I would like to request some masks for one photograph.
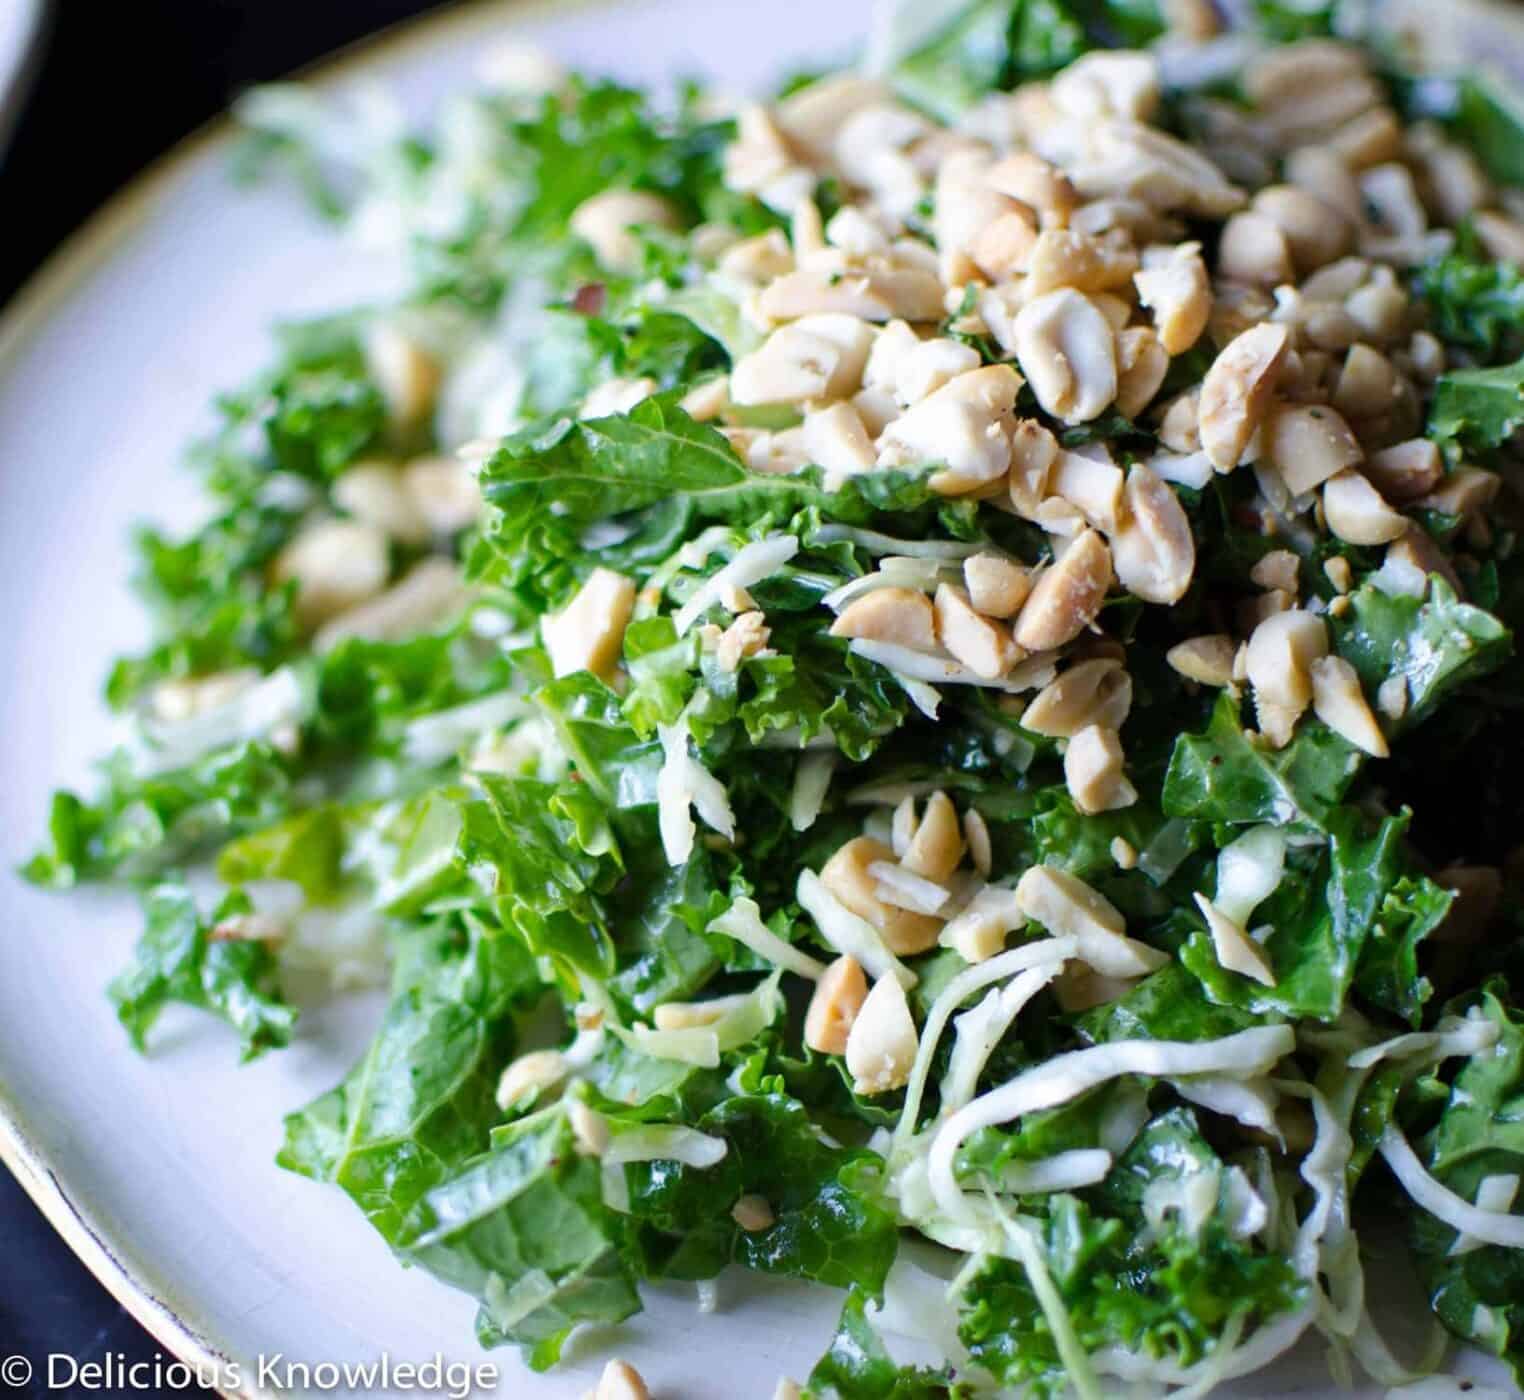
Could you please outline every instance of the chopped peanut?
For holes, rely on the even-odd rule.
[[[1323,568],[1326,577],[1341,594],[1349,592],[1353,584],[1353,571],[1347,559],[1340,555],[1336,555],[1325,560]]]
[[[1375,545],[1392,542],[1407,532],[1409,523],[1406,517],[1389,507],[1374,486],[1359,471],[1345,470],[1328,480],[1323,486],[1322,501],[1328,527],[1338,538],[1355,545]]]
[[[1250,574],[1251,580],[1260,587],[1269,590],[1282,590],[1294,598],[1299,590],[1300,561],[1295,553],[1285,549],[1271,551],[1259,559],[1251,569]]]
[[[1202,446],[1218,471],[1228,471],[1238,464],[1265,415],[1289,346],[1289,336],[1285,326],[1265,324],[1248,328],[1223,350],[1209,369],[1202,384],[1199,417]]]
[[[1022,912],[1014,890],[990,884],[979,890],[972,899],[945,927],[939,941],[970,963],[983,962],[1001,951],[1009,934],[1025,922],[1026,915]]]
[[[826,407],[807,414],[803,424],[802,442],[809,459],[824,470],[828,480],[835,480],[874,468],[876,455],[871,438],[856,407],[849,401],[838,401]]]
[[[305,527],[278,555],[271,569],[274,583],[296,582],[295,615],[302,626],[312,628],[380,593],[389,574],[389,553],[386,535],[374,525],[353,521],[329,520]]]
[[[1337,411],[1325,405],[1286,405],[1270,415],[1265,432],[1265,453],[1291,492],[1298,495],[1314,490],[1328,479],[1359,463],[1364,455],[1349,425]]]
[[[421,457],[406,463],[402,469],[402,484],[416,513],[434,536],[451,536],[474,525],[482,515],[485,504],[476,475],[462,462],[446,457]]]
[[[627,1363],[616,1359],[608,1362],[600,1378],[593,1400],[650,1400],[650,1393],[640,1373]]]
[[[1078,452],[1060,451],[1050,482],[1053,493],[1071,505],[1095,528],[1107,533],[1115,532],[1120,525],[1125,477],[1123,473],[1109,458],[1109,454],[1083,454]]]
[[[1017,514],[1032,519],[1047,495],[1053,470],[1059,458],[1060,449],[1056,439],[1048,429],[1034,420],[1025,419],[1017,421],[1011,433],[1009,487],[1012,506]]]
[[[952,876],[962,858],[964,846],[956,810],[945,792],[939,790],[932,794],[901,859],[904,868],[930,881],[943,884]]]
[[[920,591],[901,587],[887,587],[871,591],[851,601],[837,617],[830,630],[833,636],[886,642],[930,653],[935,652],[938,646],[936,618],[932,602]]]
[[[1219,964],[1225,969],[1247,977],[1265,986],[1272,987],[1276,985],[1275,975],[1265,954],[1240,926],[1226,916],[1204,894],[1197,892],[1194,899],[1208,927]]]
[[[1172,247],[1155,247],[1145,250],[1140,271],[1133,278],[1141,303],[1153,312],[1156,329],[1164,349],[1171,356],[1182,354],[1194,345],[1206,328],[1212,305],[1211,287],[1199,244],[1190,243]]]
[[[932,478],[933,488],[950,495],[977,489],[1000,478],[1010,465],[1011,455],[1008,420],[1021,387],[1021,377],[1008,365],[992,365],[956,376],[888,425],[879,441],[877,464],[886,468],[943,461],[948,469]]]
[[[633,610],[635,599],[634,581],[602,567],[596,569],[564,610],[541,619],[541,633],[552,664],[553,673],[559,677],[586,670],[606,680],[610,678],[622,654],[624,632]]]
[[[1354,230],[1350,220],[1338,209],[1310,192],[1292,185],[1279,185],[1263,189],[1255,195],[1251,206],[1255,212],[1273,222],[1284,236],[1288,250],[1298,272],[1305,275],[1335,261],[1349,251]]]
[[[625,190],[609,190],[589,198],[573,212],[570,221],[571,231],[590,245],[601,264],[614,271],[632,271],[638,264],[641,242],[630,230],[639,226],[670,229],[677,226],[677,214],[670,202],[654,194]]]
[[[1119,377],[1116,409],[1124,418],[1136,419],[1150,406],[1166,379],[1171,358],[1154,330],[1142,326],[1120,329],[1117,339]]]
[[[979,613],[972,605],[966,592],[957,586],[944,583],[938,587],[934,602],[937,636],[944,649],[977,675],[991,679],[1004,675],[1022,656],[1004,625]]]
[[[1017,645],[1031,652],[1052,650],[1074,639],[1098,614],[1112,579],[1111,553],[1103,539],[1094,531],[1086,529],[1075,538],[1058,561],[1040,574],[1017,620],[1014,635]]]
[[[992,874],[993,854],[990,833],[985,819],[977,809],[970,807],[964,814],[964,834],[970,858],[978,874],[986,879]]]
[[[1118,733],[1114,728],[1091,725],[1081,731],[1070,740],[1064,754],[1064,766],[1066,786],[1079,811],[1088,815],[1124,808],[1136,802],[1138,793],[1124,775],[1124,758]]]
[[[894,862],[893,850],[870,837],[862,836],[849,841],[835,853],[820,872],[820,881],[842,905],[875,928],[891,951],[899,955],[909,955],[923,951],[934,944],[942,922],[933,916],[899,908],[881,900],[876,893],[876,884],[868,867],[878,861]]]
[[[777,1220],[771,1205],[765,1197],[755,1194],[740,1196],[731,1208],[731,1217],[741,1229],[749,1233],[757,1233],[771,1228]]]
[[[862,319],[847,314],[806,315],[775,331],[761,347],[736,362],[730,377],[731,400],[740,405],[792,403],[849,396],[859,388],[873,338],[872,328]]]
[[[1419,499],[1435,487],[1443,475],[1444,465],[1438,445],[1428,439],[1418,438],[1395,444],[1372,454],[1364,464],[1364,473],[1381,495],[1391,501],[1403,504]]]
[[[1064,671],[1035,697],[1020,717],[1022,726],[1036,733],[1051,737],[1072,737],[1084,729],[1097,724],[1118,730],[1131,710],[1133,681],[1116,658],[1098,658],[1077,663]]]
[[[1171,401],[1165,410],[1159,424],[1159,437],[1162,445],[1174,452],[1189,456],[1201,451],[1199,423],[1200,390],[1197,388],[1186,392]]]
[[[1031,583],[1029,572],[1017,562],[998,554],[979,553],[964,561],[963,572],[971,603],[978,612],[994,618],[1009,619],[1018,612],[1030,593]]]
[[[1040,234],[1030,249],[1025,270],[1027,274],[1026,294],[1035,297],[1060,288],[1072,288],[1083,293],[1097,293],[1128,285],[1138,267],[1138,259],[1130,248],[1067,229],[1049,229]]]
[[[1065,226],[1080,197],[1062,170],[1037,156],[1023,151],[1005,157],[987,169],[985,179],[990,187],[1037,211],[1045,228]]]
[[[432,533],[406,484],[401,470],[391,462],[365,461],[349,467],[334,483],[331,494],[335,505],[355,519],[373,526],[393,538],[409,545],[418,546],[427,544]]]
[[[589,1157],[601,1157],[608,1148],[611,1135],[606,1118],[578,1098],[568,1098],[565,1102],[567,1117],[572,1128],[575,1147],[579,1155]]]
[[[1021,368],[1044,410],[1068,423],[1084,423],[1099,417],[1117,398],[1118,380],[1116,344],[1113,329],[1095,303],[1080,292],[1067,288],[1050,292],[1027,304],[1019,314],[1015,323],[1016,352]]]
[[[1278,224],[1264,215],[1251,210],[1234,215],[1224,227],[1219,248],[1219,273],[1231,281],[1272,288],[1295,281],[1291,252],[1286,234]]]
[[[1235,645],[1231,638],[1222,634],[1195,637],[1176,645],[1166,655],[1167,663],[1180,674],[1197,683],[1217,688],[1226,687],[1233,683]]]
[[[1312,662],[1310,669],[1313,708],[1319,719],[1351,743],[1374,757],[1383,758],[1389,756],[1389,747],[1364,697],[1358,676],[1351,664],[1338,656],[1324,656]]]
[[[1250,639],[1247,660],[1247,677],[1253,688],[1261,730],[1275,747],[1285,747],[1296,721],[1312,700],[1311,664],[1328,653],[1327,629],[1321,618],[1304,610],[1288,610],[1269,616],[1256,627]]]
[[[847,1067],[853,1076],[855,1092],[867,1096],[888,1092],[906,1084],[918,1047],[918,1035],[903,987],[894,976],[883,976],[875,983],[859,1011],[848,1037],[845,1054]]]
[[[1439,485],[1416,501],[1419,506],[1468,520],[1475,516],[1495,499],[1502,485],[1501,478],[1494,472],[1471,466],[1460,466],[1443,478]]]
[[[716,658],[723,671],[735,672],[742,661],[763,651],[770,637],[770,630],[765,624],[764,613],[752,609],[737,616],[721,635],[716,650]]]
[[[367,367],[386,403],[389,416],[394,424],[405,431],[417,428],[432,412],[442,376],[438,362],[417,340],[399,327],[388,322],[377,322],[366,334],[364,347]]]
[[[563,1055],[557,1050],[542,1050],[527,1053],[517,1058],[504,1070],[496,1090],[496,1103],[506,1113],[525,1100],[558,1088],[570,1076],[571,1068]]]
[[[1172,488],[1147,466],[1140,463],[1129,468],[1125,489],[1125,524],[1111,536],[1111,557],[1118,583],[1134,595],[1154,604],[1171,605],[1184,596],[1193,579],[1196,558],[1195,543],[1188,519]]]
[[[1031,867],[1018,882],[1016,893],[1021,912],[1056,936],[1070,935],[1080,940],[1080,959],[1105,976],[1139,976],[1160,966],[1168,959],[1155,949],[1126,937],[1124,916],[1102,894],[1073,875],[1047,864]]]
[[[804,1031],[804,1043],[819,1053],[838,1055],[845,1053],[849,1033],[867,995],[867,982],[862,967],[849,955],[843,955],[830,964],[817,983],[807,1010]]]
[[[1483,211],[1473,215],[1473,223],[1477,236],[1490,257],[1517,267],[1524,267],[1524,223],[1493,211]]]

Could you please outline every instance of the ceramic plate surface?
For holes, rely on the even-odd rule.
[[[102,994],[140,926],[133,900],[97,893],[47,897],[0,874],[0,1149],[74,1247],[173,1353],[205,1365],[234,1363],[251,1392],[260,1356],[319,1362],[456,1360],[499,1363],[503,1396],[563,1400],[583,1394],[611,1350],[630,1358],[669,1398],[765,1400],[780,1373],[803,1377],[834,1331],[836,1296],[767,1280],[726,1276],[717,1315],[699,1316],[691,1287],[650,1290],[647,1311],[622,1327],[580,1335],[556,1373],[531,1379],[512,1350],[485,1355],[473,1343],[473,1303],[418,1272],[402,1271],[345,1196],[275,1168],[283,1114],[336,1084],[365,1045],[379,1006],[364,996],[307,1012],[295,1045],[240,1070],[232,1038],[207,1019],[165,1017],[151,1058],[134,1057]],[[0,335],[0,628],[6,644],[0,695],[0,863],[9,872],[39,836],[51,788],[89,780],[88,762],[111,744],[99,688],[109,657],[144,640],[144,621],[127,588],[129,526],[143,517],[185,521],[195,514],[194,481],[179,465],[184,444],[207,426],[210,397],[253,373],[269,355],[272,320],[341,306],[385,290],[386,268],[359,258],[285,189],[235,190],[227,176],[227,140],[217,134],[197,140],[100,217],[13,307]],[[470,77],[487,42],[512,35],[544,45],[568,64],[643,82],[706,72],[733,88],[758,88],[792,65],[822,63],[845,53],[867,25],[868,0],[647,0],[546,9],[470,7],[372,46],[313,80],[330,91],[364,79],[392,86],[417,118]],[[1329,1385],[1318,1355],[1241,1393],[1319,1395]]]

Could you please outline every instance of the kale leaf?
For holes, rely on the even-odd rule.
[[[1456,369],[1443,374],[1436,384],[1429,414],[1428,435],[1441,443],[1454,443],[1462,450],[1485,455],[1507,445],[1524,423],[1524,360],[1491,368]]]
[[[804,1393],[812,1400],[971,1400],[975,1392],[970,1386],[956,1381],[948,1370],[930,1370],[899,1366],[894,1362],[866,1314],[867,1293],[854,1289],[844,1305],[837,1331],[828,1350],[810,1374]]]
[[[267,1049],[288,1044],[297,1013],[281,996],[275,953],[268,943],[233,930],[230,922],[252,910],[247,900],[238,894],[227,895],[209,919],[201,918],[191,892],[180,884],[164,883],[152,888],[145,897],[146,924],[128,967],[112,981],[109,991],[119,1018],[139,1051],[145,1048],[148,1035],[166,1007],[174,1002],[208,1011],[229,1024],[239,1035],[243,1060],[252,1059]]]
[[[1159,1116],[1147,1127],[1101,1185],[1077,1194],[1058,1193],[1037,1203],[1038,1243],[1079,1342],[1088,1351],[1113,1344],[1189,1366],[1209,1354],[1235,1314],[1257,1326],[1298,1304],[1303,1287],[1286,1258],[1258,1249],[1235,1225],[1229,1172],[1201,1135],[1190,1110],[1174,1109]],[[976,1270],[963,1295],[960,1335],[975,1359],[1006,1385],[1034,1385],[1040,1394],[1061,1394],[1066,1382],[1057,1342],[1023,1267],[1009,1259],[993,1258]],[[1186,1184],[1217,1188],[1216,1204],[1207,1219],[1193,1224],[1182,1218]],[[1145,1201],[1156,1225],[1144,1228]]]
[[[1470,1058],[1456,1076],[1437,1125],[1417,1147],[1431,1174],[1467,1200],[1474,1200],[1482,1180],[1489,1175],[1524,1175],[1524,1018],[1506,1002],[1503,987],[1491,983],[1474,1002],[1482,1014],[1500,1030],[1497,1045]],[[1524,1252],[1491,1244],[1457,1256],[1450,1252],[1457,1239],[1455,1230],[1416,1207],[1410,1214],[1410,1244],[1434,1310],[1447,1327],[1459,1337],[1506,1360],[1518,1381],[1524,1382]]]
[[[1226,693],[1218,701],[1205,733],[1178,737],[1163,786],[1164,814],[1205,822],[1293,824],[1322,828],[1359,770],[1362,756],[1352,745],[1315,720],[1304,720],[1290,744],[1277,752],[1240,727],[1237,703]]]

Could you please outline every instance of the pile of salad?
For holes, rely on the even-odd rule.
[[[479,1298],[478,1337],[551,1367],[572,1330],[634,1314],[644,1280],[711,1281],[732,1263],[842,1289],[840,1333],[803,1387],[818,1398],[1209,1392],[1317,1334],[1336,1374],[1398,1386],[1441,1365],[1453,1337],[1524,1369],[1524,959],[1519,529],[1524,391],[1524,115],[1488,78],[1425,73],[1403,36],[1364,32],[1346,8],[1256,0],[1230,26],[1203,0],[983,0],[886,12],[858,68],[796,77],[771,101],[731,107],[695,88],[655,99],[514,49],[420,135],[375,97],[335,108],[296,88],[247,98],[244,169],[289,168],[353,234],[394,247],[410,271],[402,299],[283,327],[269,372],[218,402],[221,428],[194,453],[215,513],[187,538],[140,532],[141,584],[159,622],[156,645],[116,663],[106,693],[126,733],[93,795],[58,794],[29,878],[48,887],[125,880],[144,887],[146,929],[110,996],[139,1047],[172,1002],[220,1016],[252,1057],[301,1035],[292,993],[391,981],[374,1044],[342,1084],[289,1116],[280,1166],[347,1192],[401,1260]],[[1437,1320],[1394,1347],[1366,1305],[1362,1244],[1401,1237]],[[878,1326],[933,1341],[945,1367],[900,1366]],[[644,1393],[634,1373],[611,1367],[608,1394]]]

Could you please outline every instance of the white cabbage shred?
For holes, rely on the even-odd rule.
[[[657,781],[658,821],[664,850],[670,863],[675,866],[685,863],[693,847],[697,831],[689,810],[696,810],[709,826],[728,840],[734,840],[735,819],[725,787],[690,754],[690,734],[685,718],[672,724],[657,726],[664,757]]]
[[[796,887],[796,896],[800,904],[811,916],[824,940],[839,954],[853,956],[874,981],[884,976],[894,976],[907,989],[916,985],[919,978],[890,951],[876,928],[841,904],[812,870],[801,871]]]
[[[722,933],[736,940],[779,968],[815,980],[825,973],[825,965],[817,959],[778,936],[762,920],[759,907],[754,900],[744,896],[736,899],[725,913],[709,922],[708,931]]]
[[[789,535],[774,535],[744,545],[728,563],[704,581],[672,617],[679,635],[684,635],[709,607],[723,600],[728,590],[743,590],[773,576],[799,552],[799,539]]]

